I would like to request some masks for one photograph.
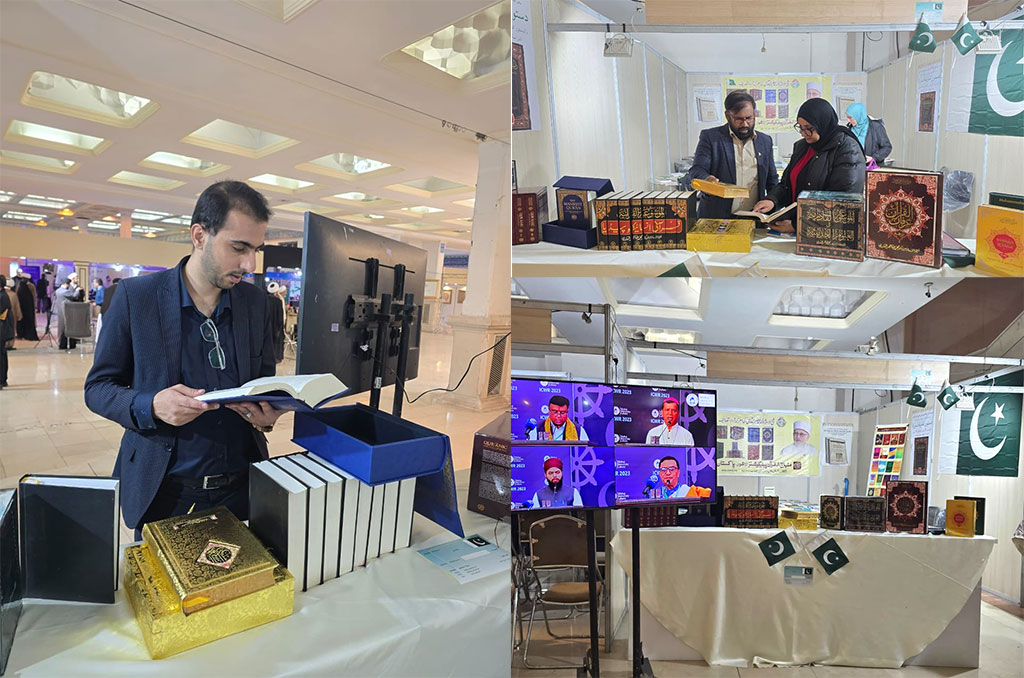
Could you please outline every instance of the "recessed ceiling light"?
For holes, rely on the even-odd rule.
[[[0,202],[10,202],[16,194],[12,192],[4,191],[0,191]]]
[[[70,174],[77,170],[80,164],[74,160],[60,159],[16,151],[0,150],[0,164],[4,164],[19,167],[63,174]]]
[[[151,154],[139,162],[140,166],[194,176],[205,177],[228,170],[230,166],[224,164],[175,153],[163,151],[159,151]]]
[[[156,110],[159,106],[150,99],[86,82],[47,72],[39,71],[33,73],[20,102],[25,105],[119,127],[134,127]]]
[[[675,330],[660,328],[641,328],[624,328],[627,335],[631,335],[633,330],[638,329],[644,333],[645,341],[656,342],[686,344],[694,344],[698,343],[699,337],[699,333],[692,331]]]
[[[249,183],[259,184],[262,187],[280,192],[292,194],[311,189],[316,185],[312,182],[267,173],[248,178]]]
[[[98,220],[100,221],[91,221],[86,225],[90,228],[105,230],[117,230],[121,229],[119,224]]]
[[[302,213],[309,212],[321,213],[338,211],[337,208],[331,208],[316,204],[305,202],[291,202],[275,206],[276,209],[292,212]]]
[[[58,216],[65,217],[70,217],[75,215],[74,211],[66,207],[61,209],[57,212]]]
[[[510,26],[511,0],[504,0],[472,15],[445,27],[401,49],[402,52],[459,80],[469,80],[506,69],[510,59],[511,45]]]
[[[456,201],[452,204],[474,208],[475,206],[475,198],[471,198],[468,199]]]
[[[231,153],[250,158],[261,158],[298,143],[297,140],[270,132],[220,119],[216,119],[185,137],[182,141],[195,145]]]
[[[818,286],[792,286],[783,291],[769,319],[771,325],[795,327],[838,328],[851,327],[887,297],[887,292],[856,289],[837,288]]]
[[[382,199],[377,196],[370,195],[360,192],[346,192],[348,193],[336,194],[333,197],[345,200],[360,202],[374,202]]]
[[[7,140],[50,149],[88,155],[97,155],[108,147],[112,142],[103,138],[20,120],[12,120],[4,136]]]
[[[128,171],[120,171],[108,179],[110,182],[157,190],[172,190],[184,185],[186,182],[171,179]]]
[[[160,212],[145,210],[136,210],[131,213],[131,218],[134,219],[146,221],[158,221],[168,217],[173,216],[169,213]]]
[[[192,217],[187,215],[183,215],[179,217],[170,217],[159,220],[163,223],[185,226],[191,226],[192,222]]]
[[[34,225],[42,227],[44,227],[48,225],[46,221],[42,219],[38,220],[39,221],[34,222]]]
[[[72,202],[63,199],[29,194],[24,198],[18,201],[18,204],[33,207],[39,207],[53,209],[62,209],[67,207]]]
[[[24,221],[33,221],[44,218],[45,214],[11,210],[3,213],[1,218],[6,219]]]
[[[752,344],[753,347],[779,349],[816,349],[821,348],[831,342],[828,340],[821,340],[809,337],[782,337],[758,335]]]
[[[364,178],[399,171],[401,169],[384,162],[365,157],[347,153],[333,153],[312,160],[308,162],[299,164],[295,168],[349,180],[353,180],[360,177]]]
[[[413,180],[387,186],[389,189],[429,198],[472,191],[474,187],[432,176],[421,179]]]
[[[139,233],[153,234],[166,231],[166,229],[155,226],[147,225],[134,225],[130,228],[132,232]]]
[[[413,213],[421,215],[438,213],[444,211],[443,209],[427,206],[414,206],[412,207],[401,208],[400,211]]]

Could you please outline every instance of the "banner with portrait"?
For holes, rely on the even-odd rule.
[[[718,474],[723,475],[785,476],[819,476],[822,425],[821,416],[807,413],[789,414],[719,410],[717,418],[717,443]]]
[[[832,102],[832,75],[809,74],[807,75],[778,75],[756,76],[728,75],[722,77],[722,94],[723,100],[730,92],[738,90],[747,92],[755,101],[757,112],[757,130],[767,132],[793,132],[797,111],[806,100],[812,98],[822,98]]]

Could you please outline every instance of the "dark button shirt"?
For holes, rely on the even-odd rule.
[[[172,454],[167,474],[197,479],[210,475],[243,472],[257,453],[252,427],[241,415],[223,406],[215,410],[203,413],[187,424],[177,427],[177,444]],[[180,277],[181,313],[181,383],[190,388],[200,388],[210,391],[237,387],[241,385],[236,362],[231,321],[230,295],[223,292],[212,317],[225,358],[225,370],[212,367],[209,354],[216,344],[204,340],[200,326],[208,319],[195,307],[184,282]],[[133,403],[133,413],[142,428],[155,428],[156,424],[153,420],[150,403]]]

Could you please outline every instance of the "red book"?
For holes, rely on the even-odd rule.
[[[870,258],[896,261],[937,268],[942,266],[942,219],[943,175],[938,172],[920,170],[884,168],[867,172],[866,185],[866,254]]]
[[[516,245],[538,243],[541,239],[541,224],[548,222],[547,187],[524,188],[513,193],[512,245]]]

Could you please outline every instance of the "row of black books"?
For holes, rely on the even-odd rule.
[[[592,200],[597,230],[597,249],[625,251],[686,249],[686,232],[694,225],[696,218],[696,191],[619,191]]]
[[[296,577],[296,584],[304,591],[366,565],[373,559],[410,545],[415,489],[415,478],[369,486],[316,454],[304,452],[274,458],[254,464],[250,472],[250,529]]]

